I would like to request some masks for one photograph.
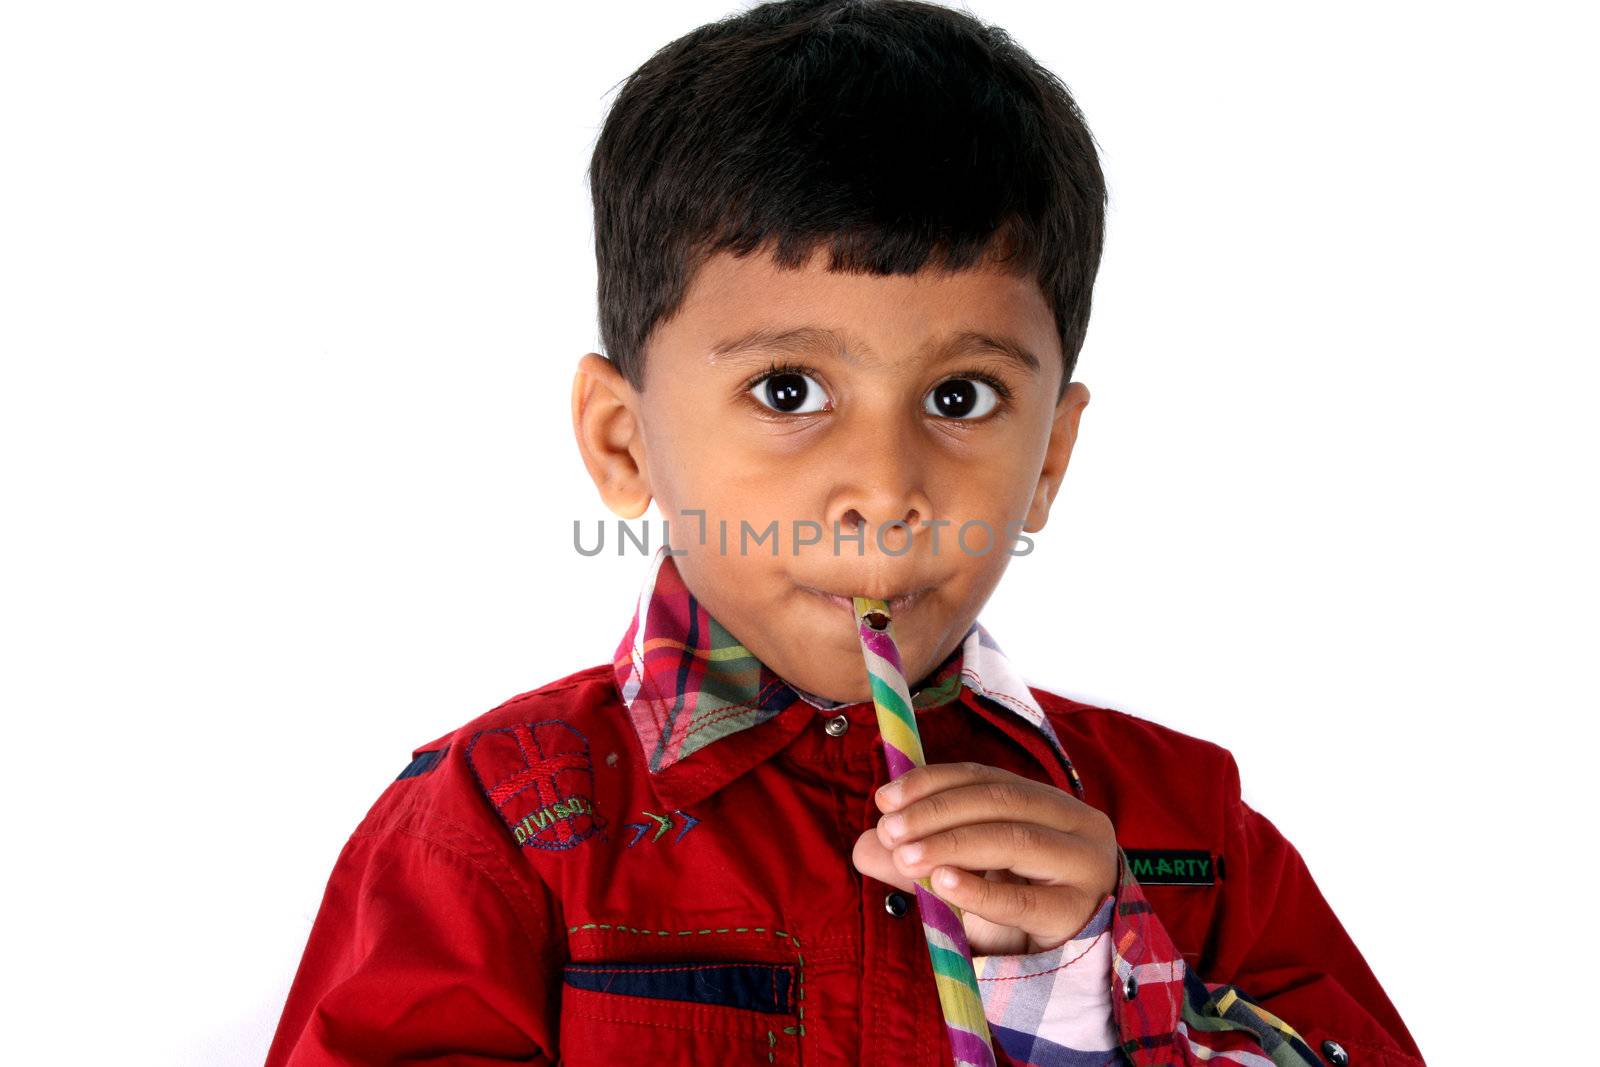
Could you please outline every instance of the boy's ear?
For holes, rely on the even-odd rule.
[[[1053,500],[1063,480],[1077,436],[1081,415],[1090,398],[1088,388],[1080,382],[1070,382],[1055,410],[1043,465],[1023,529],[1026,532],[1037,532],[1045,526]]]
[[[638,394],[608,358],[590,351],[581,358],[572,386],[572,414],[575,437],[584,463],[607,507],[620,518],[633,519],[644,513],[653,498],[643,457],[644,451],[637,412]]]

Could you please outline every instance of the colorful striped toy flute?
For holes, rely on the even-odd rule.
[[[917,879],[915,893],[955,1064],[959,1067],[994,1067],[996,1062],[960,909],[937,897],[928,879]],[[886,601],[857,595],[852,599],[890,779],[896,778],[925,761],[909,689],[891,627],[892,620]]]

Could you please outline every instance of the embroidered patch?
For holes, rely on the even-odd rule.
[[[603,840],[606,820],[594,809],[594,777],[588,741],[584,734],[565,721],[552,719],[478,732],[468,743],[465,755],[483,791],[519,845],[557,851],[570,849],[598,834]]]
[[[1123,849],[1134,877],[1143,885],[1215,885],[1216,867],[1221,866],[1221,857],[1217,855],[1215,866],[1211,853],[1201,850],[1154,849]]]
[[[679,809],[667,815],[661,815],[647,811],[640,812],[653,821],[648,823],[627,823],[624,828],[633,830],[634,834],[626,847],[630,848],[639,843],[644,834],[654,829],[651,842],[657,841],[674,826],[673,814],[683,818],[683,825],[672,839],[673,845],[701,821]]]

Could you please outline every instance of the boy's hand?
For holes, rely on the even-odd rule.
[[[964,911],[964,927],[974,955],[1033,953],[1060,946],[1087,922],[1105,895],[1115,889],[1119,851],[1110,817],[1055,787],[977,762],[929,764],[912,770],[882,787],[874,798],[884,815],[856,841],[852,859],[859,872],[910,892],[917,878],[930,877],[936,894]]]

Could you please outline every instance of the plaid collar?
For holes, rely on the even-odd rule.
[[[639,740],[657,795],[672,808],[703,798],[785,746],[812,717],[802,705],[825,711],[848,706],[807,692],[779,677],[718,623],[687,588],[665,544],[657,550],[639,595],[636,610],[612,660],[616,681]],[[1034,748],[1043,742],[1049,756],[1058,760],[1078,797],[1083,795],[1081,783],[1047,716],[1024,681],[980,622],[974,621],[962,641],[912,696],[917,710],[960,700]],[[719,741],[715,754],[701,752]]]

